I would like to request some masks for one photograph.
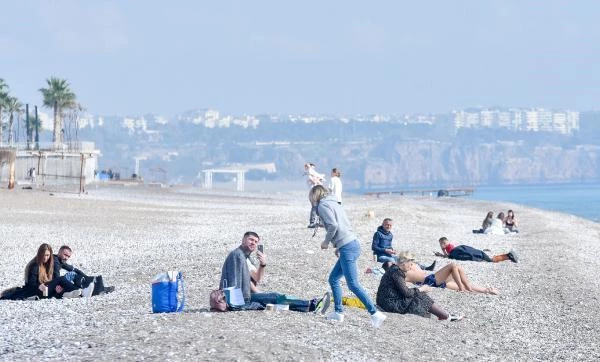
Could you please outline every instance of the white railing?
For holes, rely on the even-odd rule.
[[[44,151],[73,152],[91,152],[95,150],[95,146],[94,142],[79,141],[77,142],[67,142],[59,143],[56,148],[54,142],[40,142],[36,145],[35,141],[28,145],[26,142],[22,142],[10,144],[4,143],[0,144],[0,149],[14,149],[17,151],[40,150]]]

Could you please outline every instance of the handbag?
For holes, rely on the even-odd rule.
[[[224,312],[228,311],[228,308],[226,300],[224,291],[220,289],[215,289],[210,292],[209,298],[210,310],[214,312]]]
[[[183,310],[185,302],[185,292],[182,272],[170,271],[169,272],[158,274],[152,282],[152,309],[153,313],[161,313],[180,312]]]

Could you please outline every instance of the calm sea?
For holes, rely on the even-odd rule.
[[[494,201],[504,201],[521,204],[547,210],[558,211],[583,217],[600,223],[600,184],[553,184],[551,185],[532,185],[520,186],[516,185],[500,186],[478,186],[471,197],[474,199]],[[515,212],[518,218],[518,212],[516,209]]]

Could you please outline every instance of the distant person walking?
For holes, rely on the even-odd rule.
[[[333,292],[335,311],[327,315],[328,319],[342,322],[344,318],[343,309],[343,294],[340,279],[344,277],[349,288],[361,301],[371,315],[371,320],[373,327],[378,328],[387,317],[378,310],[359,281],[359,275],[357,267],[357,261],[360,255],[360,245],[351,228],[350,223],[343,209],[334,196],[328,194],[327,189],[321,185],[313,186],[309,194],[309,199],[313,205],[317,206],[318,213],[327,232],[324,240],[321,244],[321,249],[327,249],[331,243],[336,249],[337,260],[329,276],[329,283]]]
[[[317,172],[314,164],[310,163],[306,163],[304,166],[305,173],[303,174],[307,176],[307,183],[310,189],[311,188],[318,185],[322,185],[325,180],[325,175]],[[320,225],[321,227],[319,217],[317,213],[316,205],[311,204],[311,209],[309,219],[309,223],[308,228],[318,228]]]
[[[304,168],[304,175],[307,176],[307,183],[310,189],[311,188],[317,185],[321,185],[324,183],[325,179],[325,175],[317,172],[316,170],[316,166],[312,163],[305,163]]]
[[[30,167],[28,174],[29,172],[29,177],[32,185],[35,185],[36,183],[36,168],[32,167],[31,169]]]
[[[332,195],[336,197],[338,203],[341,204],[342,202],[342,187],[343,189],[341,178],[341,171],[337,168],[333,168],[331,172],[331,178],[329,184],[329,189]]]

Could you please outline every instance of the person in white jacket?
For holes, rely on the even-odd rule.
[[[342,202],[342,187],[343,189],[341,178],[341,171],[337,168],[333,168],[331,172],[331,178],[329,184],[329,189],[332,195],[336,197],[338,203],[341,204]]]

